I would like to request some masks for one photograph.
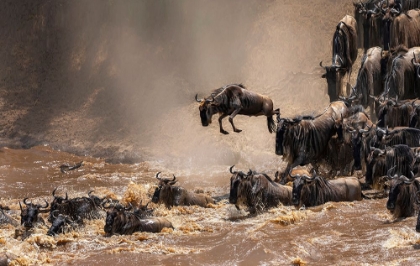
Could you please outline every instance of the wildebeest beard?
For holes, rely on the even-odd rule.
[[[391,188],[389,193],[389,197],[387,203],[387,209],[392,213],[395,218],[405,217],[409,217],[414,215],[416,205],[415,205],[417,193],[420,190],[419,185],[419,181],[415,180],[409,184],[404,183],[404,181],[398,180],[392,180],[391,184]]]

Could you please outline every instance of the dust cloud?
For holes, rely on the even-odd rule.
[[[2,19],[4,26],[18,29],[18,33],[4,41],[4,47],[12,53],[5,55],[11,77],[5,78],[3,98],[13,106],[1,105],[6,115],[15,119],[13,123],[5,123],[2,135],[28,146],[47,143],[54,148],[79,154],[98,156],[124,162],[162,160],[172,167],[196,167],[241,164],[251,167],[278,164],[279,158],[274,155],[275,135],[268,132],[265,117],[235,117],[235,124],[244,131],[239,134],[233,132],[228,120],[224,121],[224,128],[230,132],[229,136],[220,135],[216,116],[210,126],[205,128],[201,126],[194,96],[205,97],[213,90],[230,83],[243,83],[248,89],[272,97],[276,109],[280,108],[283,116],[317,113],[327,107],[326,81],[321,78],[322,72],[319,61],[329,64],[331,59],[331,39],[337,23],[344,15],[353,13],[352,1],[266,1],[248,0],[213,1],[195,0],[169,1],[165,0],[125,1],[38,1],[2,2],[3,13],[11,12],[18,13],[19,20],[11,16]]]

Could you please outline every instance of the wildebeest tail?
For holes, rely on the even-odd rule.
[[[273,118],[271,117],[273,116],[268,116],[267,119],[267,123],[269,132],[271,133],[276,132],[276,125]]]

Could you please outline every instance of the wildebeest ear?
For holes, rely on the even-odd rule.
[[[322,78],[326,78],[326,73],[325,73],[320,77]]]

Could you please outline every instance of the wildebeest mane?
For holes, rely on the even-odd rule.
[[[289,131],[286,131],[288,135],[284,137],[284,155],[287,160],[293,162],[293,158],[289,157],[301,152],[301,148],[305,147],[309,157],[314,157],[318,151],[324,151],[326,146],[323,146],[331,136],[334,123],[334,119],[327,117],[322,117],[312,120],[303,120],[299,123],[293,126],[289,127]]]
[[[382,144],[389,146],[400,144],[404,144],[409,146],[410,147],[418,147],[420,143],[420,131],[419,129],[411,128],[402,128],[400,129],[396,129],[391,131],[388,136],[385,137],[385,142]]]
[[[388,103],[384,104],[379,107],[377,116],[381,121],[384,126],[388,126],[392,128],[398,126],[409,126],[410,122],[410,116],[412,111],[412,107],[410,103],[401,103],[395,104],[390,101]]]
[[[337,190],[331,182],[317,175],[314,180],[309,184],[303,186],[301,194],[301,201],[306,207],[313,206],[318,206],[330,201],[336,201],[338,198]]]

